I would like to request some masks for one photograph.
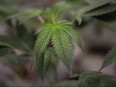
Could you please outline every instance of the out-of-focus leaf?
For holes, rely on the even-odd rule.
[[[111,87],[115,87],[116,85],[116,80],[114,79],[110,76],[104,74],[100,72],[92,71],[85,71],[87,72],[83,72],[80,76],[79,87],[91,87],[95,86],[96,87],[107,87],[107,86]]]
[[[74,80],[60,82],[55,84],[52,86],[50,87],[57,87],[55,86],[62,87],[66,87],[64,86],[68,87],[66,86],[74,87],[72,86],[77,87],[116,87],[116,80],[114,79],[110,76],[104,74],[100,72],[92,71],[85,71],[87,72],[83,72],[80,76],[79,80],[78,81]]]
[[[13,38],[4,36],[0,36],[0,45],[5,46],[11,47],[12,48],[16,48],[22,50],[29,51],[29,47],[22,41],[18,38]]]
[[[14,14],[19,11],[18,8],[20,7],[14,7],[16,6],[7,8],[7,6],[0,6],[0,19],[4,19],[4,20],[8,18],[10,16]]]
[[[41,10],[39,9],[31,9],[23,11],[22,11],[15,15],[10,17],[10,18],[15,17],[20,17],[22,19],[21,22],[21,23],[30,19],[34,17],[38,17],[41,13]]]
[[[108,4],[111,0],[100,0],[95,2],[96,2],[90,5],[86,6],[85,7],[79,10],[77,14],[77,16],[79,18],[79,23],[80,23],[80,18],[84,17],[84,15],[86,15],[86,13],[88,13],[93,11],[99,8],[101,8],[104,7],[106,4]],[[103,10],[102,11],[104,11],[105,14],[107,9],[105,9],[105,11]],[[96,11],[94,12],[94,15],[96,15]],[[91,13],[88,15],[93,14],[93,13]],[[101,14],[98,12],[98,13]],[[101,11],[101,10],[100,10]],[[110,11],[109,11],[110,12]],[[108,13],[108,12],[107,12]],[[102,14],[103,14],[103,13]]]
[[[3,56],[12,52],[12,49],[7,47],[3,47],[5,48],[0,48],[0,56]]]
[[[116,11],[116,4],[107,4],[107,5],[100,7],[86,13],[84,16],[89,16],[89,17],[93,16],[97,16],[102,15]]]
[[[113,46],[113,47],[107,55],[100,70],[111,64],[116,61],[116,45]]]
[[[24,24],[20,24],[19,26],[19,21],[17,21],[16,25],[16,29],[15,29],[18,37],[23,41],[25,42],[25,45],[26,43],[28,47],[33,48],[33,45],[34,43],[33,44],[34,40],[33,42],[34,38],[33,31],[31,29],[30,32],[28,28],[27,30],[27,28]]]
[[[27,62],[29,62],[30,58],[27,56],[20,56],[10,53],[8,54],[6,54],[6,55],[2,57],[4,62],[5,60],[11,67],[22,66]]]

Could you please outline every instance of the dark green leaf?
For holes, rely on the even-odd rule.
[[[116,45],[113,46],[113,47],[107,55],[100,70],[111,64],[116,61]]]
[[[29,49],[27,45],[22,41],[18,38],[13,38],[4,36],[0,36],[0,45],[10,47],[10,48],[14,48],[22,50],[29,51]]]

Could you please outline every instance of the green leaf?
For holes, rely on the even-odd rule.
[[[19,13],[15,15],[10,17],[10,18],[15,17],[21,17],[22,18],[21,23],[34,17],[36,17],[40,15],[41,14],[41,10],[39,9],[34,9],[36,8],[33,9],[25,10],[21,12],[19,12]]]
[[[19,26],[20,21],[16,21],[16,25],[15,28],[16,26],[15,30],[17,35],[21,40],[25,42],[26,45],[27,43],[27,46],[31,49],[32,49],[34,44],[33,41],[34,39],[33,32],[30,28],[30,32],[29,30],[24,24],[20,24]],[[12,28],[12,27],[11,26],[11,28]]]
[[[66,67],[69,69],[70,69],[72,62],[72,54],[73,50],[71,49],[73,49],[69,36],[62,30],[58,28],[59,29],[54,29],[54,31],[52,37],[52,41],[55,53],[56,53],[57,57],[61,59]]]
[[[69,8],[69,5],[65,2],[59,2],[55,4],[53,12],[54,12],[55,19],[59,18],[59,16]]]
[[[40,54],[41,56],[41,52],[42,54],[45,50],[47,46],[48,45],[52,34],[51,29],[50,30],[48,26],[48,29],[46,26],[45,29],[44,29],[40,32],[39,33],[37,39],[35,43],[34,51],[37,56],[36,56],[37,58]]]
[[[57,61],[60,61],[58,60],[62,61],[65,66],[69,69],[73,68],[71,67],[72,63],[73,50],[72,41],[71,41],[73,36],[73,38],[75,37],[77,39],[75,36],[76,36],[76,32],[75,34],[70,25],[72,23],[65,21],[59,21],[52,24],[53,23],[47,23],[42,25],[38,31],[37,30],[38,35],[35,45],[34,49],[35,55],[35,61],[37,65],[38,63],[39,67],[35,67],[38,69],[38,72],[40,68],[41,71],[41,67],[43,65],[45,61],[43,60],[46,49],[46,48],[50,48],[48,47],[52,48],[53,52],[51,55],[52,59],[51,58],[51,62],[53,65],[57,65]],[[67,32],[71,32],[69,31],[73,32],[72,34],[68,34]],[[65,29],[66,29],[69,28],[69,29],[66,33]],[[41,76],[44,77],[45,73],[44,75]],[[39,72],[41,73],[42,73],[42,71]],[[42,75],[40,74],[39,74],[40,76]],[[56,58],[58,59],[55,59]],[[40,62],[37,62],[38,61]]]
[[[99,1],[95,1],[97,2],[93,4],[85,7],[79,10],[78,15],[80,15],[80,16],[87,12],[88,12],[101,6],[105,5],[111,1],[112,0],[101,0]]]
[[[81,49],[83,49],[81,41],[77,32],[72,29],[72,28],[68,26],[64,26],[63,28],[66,33],[72,38],[73,38],[73,39]]]
[[[52,34],[51,29],[50,30],[48,26],[48,28],[44,27],[45,28],[41,30],[38,34],[37,40],[36,40],[34,49],[35,55],[35,63],[37,72],[40,78],[43,80],[44,77],[47,70],[47,66],[44,65],[48,65],[47,62],[48,59],[50,58],[48,54],[47,55],[49,57],[46,57],[46,51],[47,46],[49,43],[51,36],[51,32]]]
[[[102,69],[116,61],[116,45],[113,46],[113,47],[108,54],[107,54],[102,66],[100,70],[102,70]]]
[[[30,50],[26,44],[21,40],[19,38],[11,37],[13,38],[5,36],[0,36],[0,45],[5,46],[12,48],[16,48],[22,50],[29,51]]]
[[[80,78],[79,87],[83,86],[81,87],[94,87],[92,86],[99,87],[107,87],[107,86],[111,87],[115,87],[116,85],[116,80],[114,79],[110,76],[104,74],[100,72],[94,71],[85,71],[87,72],[83,72],[80,76]]]
[[[83,15],[86,16],[90,16],[88,17],[95,16],[104,15],[105,14],[116,11],[116,5],[114,4],[110,4],[103,6],[88,12],[85,14]]]
[[[37,57],[35,63],[36,70],[40,78],[43,80],[45,75],[47,72],[50,66],[51,60],[52,59],[51,56],[51,49],[49,48],[47,49],[46,49],[45,53],[42,53],[39,57],[38,55],[38,59]]]
[[[9,16],[10,16],[17,12],[18,8],[17,10],[18,7],[9,7],[9,8],[8,10],[7,6],[3,5],[0,5],[0,19],[5,19]]]
[[[69,6],[66,2],[59,2],[55,4],[54,7],[55,8],[49,9],[51,8],[47,8],[45,11],[45,16],[47,20],[46,21],[50,23],[53,23],[60,18],[61,15],[66,11],[68,11],[66,10],[70,7]]]
[[[82,19],[83,15],[86,14],[86,13],[98,8],[107,4],[112,0],[100,0],[98,1],[97,1],[94,3],[90,5],[86,6],[78,11],[77,16],[77,20],[80,22],[78,23],[82,22],[79,20]]]

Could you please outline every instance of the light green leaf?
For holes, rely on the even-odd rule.
[[[54,29],[54,31],[52,37],[52,41],[54,49],[54,50],[58,58],[62,60],[65,66],[69,69],[70,69],[72,62],[72,55],[73,49],[72,51],[73,48],[69,37],[63,30],[59,29]]]
[[[77,32],[72,29],[72,28],[68,26],[64,26],[63,28],[66,33],[71,37],[73,38],[73,39],[81,49],[83,49],[81,41]]]
[[[45,75],[47,72],[50,66],[51,60],[52,59],[51,56],[51,49],[49,48],[47,49],[46,49],[45,53],[43,53],[35,59],[35,64],[36,70],[40,78],[43,80]]]
[[[49,43],[50,37],[51,39],[51,33],[52,35],[51,29],[47,28],[49,29],[46,28],[44,29],[40,32],[39,33],[39,34],[35,43],[34,51],[36,55],[37,54],[36,58],[37,57],[40,55],[42,55],[40,54],[44,52],[46,48]]]
[[[55,4],[54,7],[55,8],[49,9],[51,8],[47,8],[45,11],[45,15],[47,20],[47,22],[52,23],[53,23],[60,18],[61,15],[66,11],[68,11],[66,10],[70,7],[69,6],[66,2],[59,2]]]

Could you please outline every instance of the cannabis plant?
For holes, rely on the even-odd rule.
[[[81,8],[75,5],[73,5],[79,1],[73,0],[69,0],[66,2],[58,2],[52,6],[51,7],[43,8],[35,8],[31,9],[21,12],[19,10],[19,13],[9,17],[7,17],[7,19],[15,17],[15,18],[20,17],[21,19],[19,22],[19,26],[27,20],[36,18],[39,19],[39,26],[36,31],[34,35],[37,35],[35,43],[35,45],[30,47],[28,38],[34,38],[34,36],[30,36],[27,32],[27,36],[29,35],[29,37],[25,38],[25,31],[23,32],[24,34],[18,34],[20,31],[17,32],[18,36],[21,40],[22,41],[19,40],[20,45],[17,45],[7,40],[5,40],[1,38],[0,41],[0,45],[6,46],[12,48],[16,48],[24,50],[29,54],[33,55],[33,63],[40,78],[43,80],[46,74],[51,67],[52,64],[57,64],[59,60],[60,61],[62,62],[69,71],[70,76],[72,77],[72,60],[74,47],[72,43],[73,41],[85,52],[84,48],[81,41],[79,37],[79,32],[76,31],[72,20],[67,20],[66,18],[69,13],[71,17],[69,19],[71,18],[78,21],[78,26],[81,26],[85,19],[95,19],[100,20],[106,22],[110,24],[114,23],[116,19],[116,1],[114,0],[82,0],[84,1],[79,0],[81,4],[80,5],[85,7]],[[99,71],[93,72],[95,71],[84,72],[78,76],[80,77],[78,83],[74,81],[68,82],[69,84],[74,83],[76,86],[81,87],[91,87],[96,84],[97,86],[98,87],[103,87],[107,86],[101,83],[105,83],[109,82],[114,86],[116,86],[115,81],[116,83],[116,81],[109,76],[105,75],[100,72],[103,68],[116,61],[116,45],[114,45],[111,51],[107,55],[105,60],[104,61],[103,65]],[[64,82],[64,85],[62,82],[63,86],[66,86]],[[0,11],[4,12],[5,11],[1,10]]]

